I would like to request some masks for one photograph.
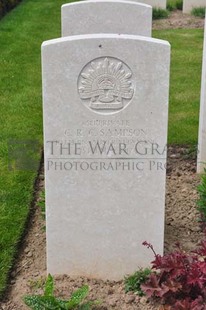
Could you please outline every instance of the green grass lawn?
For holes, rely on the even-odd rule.
[[[60,7],[66,0],[25,0],[15,9],[0,21],[0,64],[1,68],[0,79],[0,105],[1,109],[0,120],[0,226],[0,296],[4,290],[9,270],[16,252],[16,247],[24,229],[28,215],[30,203],[32,199],[33,185],[37,171],[12,171],[8,169],[8,140],[38,140],[42,145],[42,116],[41,83],[40,48],[42,41],[60,36]],[[169,126],[169,143],[190,144],[197,143],[199,99],[203,30],[169,30],[167,31],[154,31],[154,37],[169,40],[172,46],[172,57],[170,103]],[[36,150],[37,159],[40,159],[40,150]]]
[[[170,90],[169,119],[169,133],[168,140],[170,144],[197,144],[198,125],[200,97],[201,77],[202,56],[203,40],[203,30],[199,29],[179,29],[177,30],[163,30],[153,31],[153,36],[161,39],[168,40],[172,46],[171,65]]]
[[[60,36],[60,6],[66,1],[54,0],[26,0],[6,16],[0,22],[0,105],[1,109],[0,118],[0,296],[6,285],[6,279],[16,251],[16,246],[24,229],[26,220],[28,216],[30,203],[32,199],[33,186],[37,171],[12,171],[8,170],[8,141],[36,140],[42,144],[42,111],[41,88],[41,76],[40,47],[43,40]],[[40,151],[37,150],[37,158],[40,158]]]

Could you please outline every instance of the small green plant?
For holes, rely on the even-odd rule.
[[[197,201],[198,209],[201,215],[201,221],[206,224],[206,169],[204,169],[204,173],[201,178],[201,183],[197,188],[199,195],[199,200]]]
[[[206,8],[204,7],[196,7],[192,9],[191,14],[198,17],[204,18],[205,16],[205,10]]]
[[[183,0],[170,0],[169,2],[168,0],[167,6],[167,10],[170,11],[178,10],[182,10],[183,6]]]
[[[55,297],[54,294],[54,283],[53,278],[50,274],[46,281],[43,295],[33,295],[25,296],[24,299],[25,304],[31,308],[33,310],[70,310],[74,309],[81,310],[90,310],[92,305],[97,302],[87,301],[89,302],[83,302],[84,300],[87,296],[89,291],[89,287],[86,285],[75,291],[71,296],[69,300],[63,300]]]
[[[167,10],[171,12],[172,11],[176,10],[176,8],[175,3],[168,3],[167,6]]]
[[[151,270],[148,268],[144,268],[146,269],[140,269],[133,274],[134,275],[130,275],[127,277],[125,277],[125,291],[127,292],[132,291],[136,293],[140,296],[143,296],[144,294],[142,290],[141,289],[141,285],[147,281],[149,277],[150,273],[151,275]]]
[[[159,19],[168,18],[168,11],[160,8],[153,8],[153,19],[155,20]]]
[[[178,10],[182,10],[183,8],[183,0],[176,0],[176,9]]]

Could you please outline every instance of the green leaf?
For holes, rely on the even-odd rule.
[[[101,304],[102,303],[98,300],[94,301],[89,301],[78,306],[77,310],[90,310],[92,306],[96,306]]]
[[[73,293],[70,299],[67,303],[67,308],[68,310],[73,309],[75,309],[75,307],[79,306],[79,305],[85,298],[88,294],[89,290],[89,287],[86,285],[77,290]]]
[[[143,269],[141,268],[133,274],[126,277],[125,278],[125,289],[126,293],[130,291],[132,291],[136,292],[139,296],[143,296],[144,294],[142,290],[141,289],[141,284],[142,284],[146,282],[148,278],[151,273],[151,270],[147,268]]]
[[[46,281],[45,286],[44,292],[44,296],[53,296],[54,288],[54,284],[53,277],[49,274]]]
[[[95,302],[90,301],[83,304],[81,304],[81,303],[88,294],[90,288],[86,285],[79,289],[74,292],[71,297],[69,301],[65,301],[61,299],[55,298],[53,295],[54,286],[53,279],[51,275],[49,275],[46,282],[45,287],[45,292],[43,296],[38,295],[30,296],[26,296],[24,299],[25,304],[31,308],[33,310],[68,310],[72,309],[85,310],[90,310],[90,308]]]
[[[63,300],[59,299],[57,299],[58,305],[59,305],[59,309],[64,310],[68,310],[68,301]]]
[[[33,296],[26,296],[24,299],[25,304],[31,308],[33,310],[60,310],[61,308],[59,306],[58,302],[55,297],[51,296],[41,296],[35,295]]]
[[[89,303],[85,303],[79,306],[78,309],[79,310],[90,310],[91,309],[91,305],[94,303],[91,302],[87,302]]]
[[[40,303],[40,296],[25,296],[23,300],[24,300],[25,304],[31,308],[33,310],[44,310],[43,306]]]

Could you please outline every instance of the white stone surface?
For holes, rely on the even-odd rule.
[[[144,0],[140,1],[136,0],[124,0],[128,2],[129,1],[136,2],[134,3],[141,4],[146,4],[151,6],[155,8],[159,8],[166,9],[167,0]],[[93,1],[100,1],[98,0],[92,0]],[[87,1],[91,1],[91,0],[87,0]],[[108,1],[110,0],[106,0],[104,1]],[[115,0],[118,1],[120,0]]]
[[[155,8],[159,8],[166,9],[167,0],[142,0],[140,1],[134,0],[131,1],[135,1],[137,2],[146,4],[150,5]]]
[[[107,34],[97,34],[68,37],[44,42],[42,48],[44,120],[47,230],[47,267],[50,274],[65,274],[115,280],[122,279],[124,275],[134,272],[139,266],[146,267],[153,258],[152,253],[141,244],[146,240],[152,243],[158,253],[163,253],[165,196],[165,179],[166,171],[164,166],[166,162],[164,149],[167,141],[168,101],[170,50],[169,42],[138,36]]]
[[[196,7],[206,7],[206,0],[183,0],[183,13],[187,13],[190,14],[193,8]]]
[[[205,19],[204,39],[203,55],[202,62],[202,69],[201,90],[200,106],[199,119],[199,127],[198,142],[198,146],[197,167],[197,171],[198,173],[202,173],[204,172],[204,168],[206,168],[206,21]]]
[[[150,37],[152,29],[152,10],[151,6],[130,1],[100,0],[94,1],[85,1],[66,4],[62,6],[62,36],[101,33],[110,33],[138,35],[146,36]]]

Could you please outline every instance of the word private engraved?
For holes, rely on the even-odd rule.
[[[132,80],[132,72],[128,66],[123,62],[118,59],[111,57],[102,57],[94,60],[87,64],[82,70],[79,76],[78,83],[78,89],[80,97],[88,108],[96,112],[106,114],[117,112],[121,110],[128,105],[132,98],[134,94],[134,84]]]

